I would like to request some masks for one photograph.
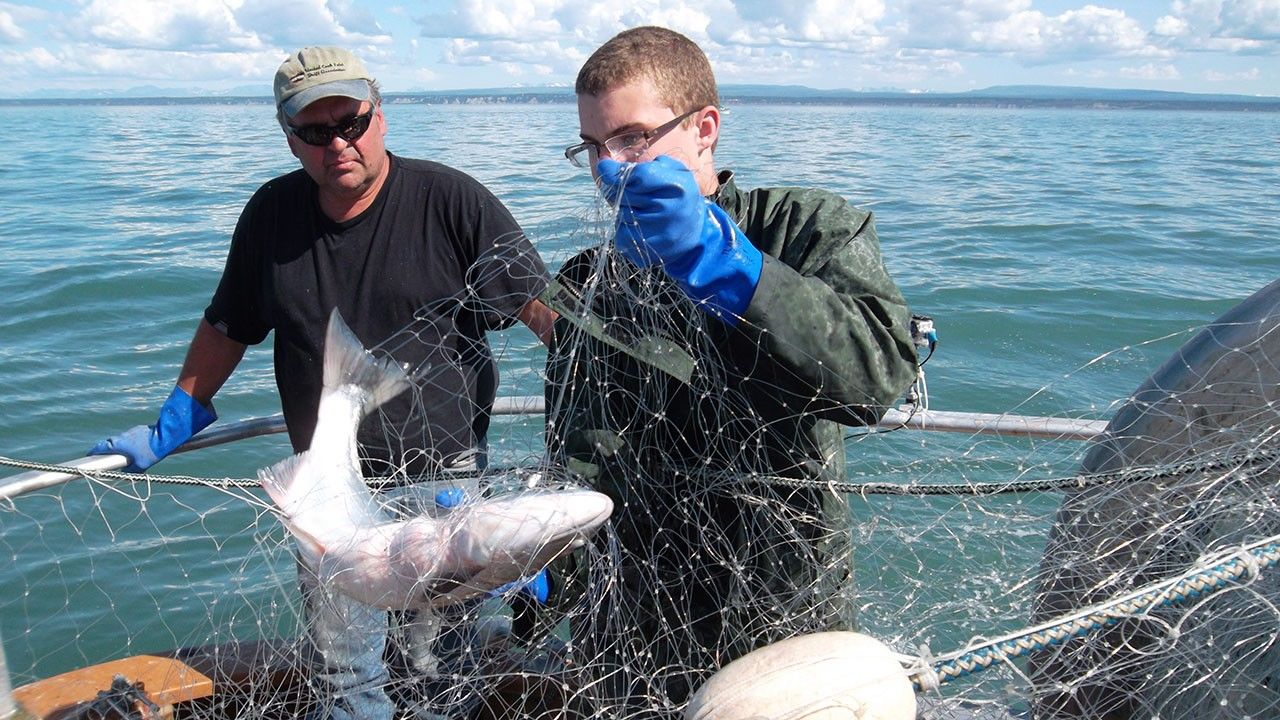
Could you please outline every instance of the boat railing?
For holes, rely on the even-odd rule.
[[[1026,415],[941,411],[905,405],[888,411],[876,427],[876,431],[911,430],[1065,440],[1087,441],[1101,434],[1107,423],[1103,421]],[[14,475],[0,482],[0,501],[9,501],[22,495],[72,481],[86,473],[120,470],[127,465],[127,459],[120,455],[102,455],[78,458],[57,464],[65,470],[33,470]],[[221,445],[254,437],[284,432],[286,428],[281,414],[233,422],[197,435],[175,451],[182,452]],[[492,411],[492,415],[537,415],[545,412],[544,398],[537,396],[510,396],[497,398]]]

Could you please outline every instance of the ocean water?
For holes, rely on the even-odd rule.
[[[942,343],[927,367],[931,407],[942,410],[1027,413],[1104,419],[1192,330],[1280,275],[1280,113],[734,105],[727,114],[717,164],[737,171],[739,184],[822,186],[874,211],[884,257],[914,311],[934,317]],[[268,105],[40,105],[0,107],[0,123],[18,130],[0,179],[0,456],[50,462],[78,457],[98,439],[153,417],[174,379],[190,337],[219,276],[232,229],[242,205],[262,182],[296,167]],[[56,497],[22,498],[0,512],[0,634],[18,682],[112,656],[172,646],[187,641],[184,608],[211,619],[225,578],[260,572],[237,558],[258,536],[236,532],[213,563],[199,542],[186,554],[182,539],[222,533],[226,497],[205,489],[156,499],[152,504],[67,489]],[[388,148],[401,155],[439,160],[477,176],[508,204],[552,269],[595,237],[586,219],[595,209],[590,174],[570,166],[560,152],[578,136],[572,105],[387,105]],[[282,435],[170,458],[157,472],[243,479],[289,452]],[[278,412],[268,347],[253,348],[216,401],[224,422]],[[540,395],[543,355],[528,331],[518,327],[492,338],[502,353],[503,395]],[[496,422],[491,439],[498,457],[512,462],[537,456],[538,419],[522,418]],[[164,575],[94,559],[96,544],[135,545],[144,558],[157,542],[177,567]],[[863,477],[912,454],[915,440],[895,440],[900,446],[854,473]],[[252,625],[253,614],[230,610],[231,622]],[[132,609],[134,596],[161,598]]]

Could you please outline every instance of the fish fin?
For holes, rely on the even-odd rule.
[[[317,538],[301,528],[282,515],[280,519],[282,524],[295,538],[304,557],[310,558],[313,565],[318,565],[319,561],[326,553],[326,549]]]
[[[325,554],[325,548],[317,538],[294,523],[286,510],[286,501],[289,496],[289,489],[300,472],[300,467],[305,461],[309,452],[304,452],[285,459],[271,466],[258,471],[260,484],[280,509],[278,515],[281,522],[296,539],[305,556],[317,559]]]
[[[278,507],[287,509],[287,501],[289,497],[289,490],[301,471],[300,466],[306,462],[310,451],[306,451],[280,461],[269,467],[259,469],[258,474],[260,484]]]
[[[333,392],[345,385],[353,385],[364,391],[362,417],[385,402],[405,391],[412,384],[404,370],[390,356],[376,357],[367,350],[341,317],[336,307],[331,313],[327,329],[324,350],[324,389],[326,393]]]

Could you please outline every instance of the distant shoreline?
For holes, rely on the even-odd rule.
[[[1079,94],[1075,96],[1045,94],[1022,96],[1005,91],[989,94],[978,92],[965,93],[833,92],[782,92],[774,95],[762,88],[739,91],[727,86],[721,90],[721,103],[726,106],[763,104],[768,105],[914,107],[1018,109],[1154,110],[1256,112],[1280,112],[1280,97],[1223,96],[1168,93],[1138,93],[1128,97],[1121,91],[1098,91],[1099,95]],[[497,91],[478,91],[398,93],[383,93],[386,104],[472,105],[499,104],[574,104],[575,96],[567,90]],[[60,106],[255,105],[271,105],[272,98],[265,96],[112,97],[91,98],[0,98],[0,107]]]
[[[742,97],[724,96],[721,101],[726,104],[760,104],[878,106],[957,108],[1028,109],[1141,110],[1230,111],[1280,112],[1280,100],[1247,102],[1204,100],[1119,100],[1051,98],[983,97],[931,97],[927,95],[908,95],[902,96],[831,98],[794,98]]]

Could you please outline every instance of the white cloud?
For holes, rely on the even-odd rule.
[[[387,34],[367,8],[358,4],[353,0],[329,0],[328,4],[335,22],[352,34],[371,38],[382,37],[387,37]]]
[[[716,43],[706,36],[713,15],[732,11],[730,0],[654,2],[650,0],[621,0],[615,3],[602,3],[590,0],[462,0],[453,3],[448,11],[415,18],[422,36],[446,39],[441,59],[448,64],[478,67],[492,64],[513,63],[517,66],[504,67],[505,75],[559,76],[573,78],[589,53],[610,37],[625,28],[649,24],[665,26],[686,34],[714,55]]]
[[[703,3],[688,3],[682,2],[656,9],[647,7],[642,7],[613,21],[611,26],[598,27],[598,45],[621,30],[640,25],[656,25],[666,27],[682,33],[700,43],[705,43],[710,39],[712,31],[723,21],[727,23],[733,22],[733,4],[728,0]]]
[[[51,13],[39,7],[0,1],[0,44],[20,44],[40,34],[43,26],[47,25]]]
[[[775,49],[741,45],[723,48],[711,58],[715,75],[720,82],[779,83],[792,82],[795,75],[806,71],[814,65],[812,59],[801,50]]]
[[[593,0],[454,0],[442,11],[416,18],[422,36],[446,39],[441,60],[447,64],[478,67],[515,63],[529,67],[507,69],[507,75],[573,78],[590,52],[621,30],[642,25],[659,25],[681,32],[699,44],[707,54],[719,78],[729,82],[811,82],[814,75],[825,76],[825,85],[848,83],[824,70],[832,65],[830,52],[866,55],[893,51],[886,36],[875,26],[886,17],[884,0],[800,0],[783,4],[770,0],[619,0],[607,4]]]
[[[7,11],[0,7],[0,42],[19,42],[24,38],[25,34],[21,28],[16,24],[12,15]]]
[[[1148,41],[1147,33],[1135,19],[1128,17],[1124,11],[1087,5],[1079,10],[1068,11],[1059,16],[1047,19],[1047,24],[1055,41],[1052,48],[1056,52],[1077,52],[1086,50],[1091,54],[1123,56],[1141,56],[1158,55],[1163,53]]]
[[[430,69],[418,67],[414,69],[409,77],[412,86],[420,85],[425,86],[435,83],[439,80],[439,75]]]
[[[722,83],[802,84],[831,88],[866,89],[899,88],[962,75],[964,66],[948,51],[892,51],[877,55],[854,53],[837,53],[809,46],[785,48],[740,45],[721,48],[711,58],[717,79]]]
[[[562,0],[475,0],[471,2],[458,2],[448,13],[428,15],[418,20],[421,34],[427,37],[518,40],[530,37],[542,38],[560,35],[564,30],[555,15],[567,4]]]
[[[349,0],[90,0],[65,22],[67,44],[52,46],[49,54],[62,58],[64,75],[133,77],[146,82],[205,80],[212,81],[263,81],[290,50],[306,45],[331,43],[349,46],[369,59],[377,56],[376,47],[391,44],[391,36],[382,32],[374,16]]]
[[[1188,22],[1184,18],[1171,16],[1162,16],[1155,24],[1153,31],[1157,35],[1174,38],[1187,35],[1190,31],[1190,27]]]
[[[40,71],[47,71],[59,69],[60,60],[44,48],[34,48],[26,51],[0,51],[0,66],[4,66],[11,79],[15,77],[40,75]]]
[[[1203,72],[1203,77],[1208,81],[1214,83],[1232,82],[1244,80],[1245,81],[1255,81],[1263,77],[1257,66],[1248,70],[1235,73],[1226,73],[1211,70]]]
[[[1151,42],[1141,24],[1123,11],[1089,4],[1052,16],[1030,8],[1029,0],[960,0],[946,4],[920,0],[909,3],[905,33],[896,40],[904,47],[935,48],[954,48],[976,54],[1003,53],[1028,63],[1062,62],[1083,57],[1140,57],[1159,56],[1167,52]]]
[[[452,0],[435,13],[416,19],[421,35],[445,39],[444,63],[479,67],[489,63],[526,63],[571,77],[586,54],[622,28],[656,23],[683,32],[704,48],[720,76],[739,82],[820,73],[820,68],[841,64],[853,80],[863,70],[878,83],[893,78],[914,83],[964,74],[965,59],[999,54],[1029,66],[1099,59],[1169,59],[1175,53],[1165,40],[1179,32],[1182,21],[1175,13],[1159,20],[1159,32],[1152,32],[1122,10],[1087,3],[1052,15],[1033,8],[1033,0],[908,0],[888,4],[883,0],[803,0],[787,3],[764,0],[622,0],[612,3],[584,0]],[[845,84],[845,79],[828,76],[826,85]]]
[[[280,60],[275,52],[175,52],[159,50],[79,46],[67,46],[51,51],[42,47],[19,53],[0,55],[0,60],[13,76],[43,77],[43,71],[57,71],[62,84],[77,84],[76,79],[93,78],[114,78],[126,80],[125,87],[147,83],[162,83],[170,87],[176,81],[185,85],[224,84],[229,81],[261,83],[265,94],[269,76],[263,68],[274,69]]]
[[[797,83],[822,87],[946,87],[1000,82],[1011,62],[1022,65],[1019,78],[1061,78],[1065,72],[1113,80],[1120,76],[1162,84],[1185,74],[1184,85],[1252,86],[1255,92],[1274,88],[1275,57],[1280,56],[1280,0],[1163,0],[1164,14],[1130,0],[778,0],[426,0],[411,4],[396,0],[59,0],[0,0],[0,62],[24,81],[13,86],[19,92],[51,84],[146,84],[263,82],[289,50],[309,44],[340,44],[358,53],[390,90],[428,86],[494,86],[512,82],[571,82],[587,55],[616,32],[645,23],[666,26],[688,35],[705,50],[722,82]],[[1240,74],[1241,62],[1226,55],[1257,55],[1253,77]]]
[[[830,43],[841,45],[859,41],[863,37],[878,35],[877,23],[885,17],[885,4],[880,0],[810,0],[781,3],[771,0],[738,0],[733,4],[741,24],[740,32],[735,34],[735,39],[745,44],[798,43]],[[713,22],[720,23],[718,16]]]
[[[326,0],[244,0],[234,12],[235,21],[266,43],[288,51],[305,46],[331,44],[350,46],[377,46],[390,44],[391,36],[383,31],[373,17],[346,0],[335,0],[331,3]]]
[[[419,20],[422,34],[434,37],[463,37],[482,40],[497,39],[521,42],[531,38],[534,42],[551,39],[594,48],[621,30],[642,25],[660,25],[683,33],[697,40],[704,40],[714,18],[716,23],[733,24],[736,17],[732,0],[710,0],[706,3],[695,0],[621,0],[609,3],[587,0],[456,0],[454,9],[448,13],[428,16]]]
[[[1148,63],[1138,67],[1122,67],[1119,72],[1121,77],[1133,79],[1170,81],[1182,78],[1179,72],[1173,65]]]
[[[884,0],[799,0],[782,4],[771,0],[712,0],[706,3],[695,0],[625,0],[609,3],[587,0],[459,0],[446,12],[429,14],[417,19],[421,34],[430,37],[473,40],[480,43],[491,41],[524,42],[528,37],[537,40],[554,39],[594,47],[623,29],[645,24],[661,25],[683,33],[697,41],[725,45],[761,45],[790,46],[809,44],[829,44],[845,48],[864,47],[876,33],[876,23],[885,16]]]
[[[573,48],[566,48],[556,41],[527,42],[521,43],[507,40],[485,41],[454,39],[445,44],[444,59],[449,64],[467,66],[481,66],[493,64],[503,64],[506,75],[522,75],[529,74],[547,75],[557,72],[574,73],[586,58],[581,52]]]
[[[959,48],[971,45],[976,37],[985,34],[991,26],[1027,12],[1030,7],[1030,0],[952,0],[946,3],[935,0],[907,0],[902,7],[902,21],[895,26],[894,33],[899,43],[905,47],[924,48]]]
[[[242,30],[236,21],[231,7],[226,2],[209,2],[205,0],[92,0],[73,20],[72,29],[83,38],[109,47],[178,50],[250,50],[260,48],[262,43],[254,36]]]
[[[1245,39],[1273,41],[1280,40],[1280,3],[1275,0],[1228,0],[1223,2],[1220,17],[1220,32],[1224,35]]]
[[[1280,0],[1175,0],[1170,13],[1156,22],[1156,33],[1163,36],[1175,47],[1194,50],[1210,50],[1244,54],[1261,53],[1280,54]]]
[[[567,61],[581,61],[585,59],[581,55],[566,49],[554,40],[537,42],[515,42],[507,40],[482,41],[457,39],[447,42],[444,47],[444,58],[449,64],[460,65],[482,65],[492,63],[525,63],[545,65],[563,64]]]
[[[1043,13],[1033,11],[1019,11],[1007,17],[972,27],[967,31],[968,48],[976,50],[992,50],[1000,52],[1016,52],[1035,54],[1045,53],[1053,39],[1053,31]]]
[[[1067,68],[1062,73],[1064,76],[1072,78],[1082,78],[1089,81],[1110,80],[1109,73],[1105,70],[1097,68],[1082,70],[1075,68]]]

